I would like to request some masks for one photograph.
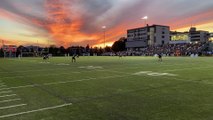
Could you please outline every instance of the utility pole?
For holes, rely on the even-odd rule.
[[[104,31],[104,50],[106,46],[106,26],[102,26],[102,28]]]

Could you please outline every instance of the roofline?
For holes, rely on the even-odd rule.
[[[170,26],[162,25],[152,24],[154,25],[149,26],[139,27],[137,28],[127,29],[127,31],[131,30],[142,29],[146,28],[159,26],[162,27],[166,27],[170,28]]]

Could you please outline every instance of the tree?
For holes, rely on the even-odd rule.
[[[17,50],[16,55],[19,56],[17,55],[22,55],[22,49],[25,47],[21,45],[18,47],[17,46]]]
[[[66,53],[66,49],[62,46],[59,48],[60,56],[61,56],[65,54]]]
[[[49,53],[53,55],[53,56],[57,56],[58,54],[59,48],[55,47],[57,46],[51,45],[49,49]]]
[[[125,43],[127,39],[125,37],[121,37],[118,41],[114,42],[114,44],[112,46],[112,50],[115,52],[123,51],[126,50],[125,45]]]
[[[107,46],[103,49],[105,49],[105,52],[111,52],[111,47]]]
[[[90,51],[90,47],[88,43],[86,47],[85,50],[86,48],[86,53],[89,53]]]
[[[4,57],[4,53],[2,47],[0,50],[0,57]]]

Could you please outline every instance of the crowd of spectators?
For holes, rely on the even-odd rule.
[[[183,44],[169,44],[158,46],[151,46],[144,48],[143,48],[136,50],[130,50],[117,53],[117,55],[130,56],[153,56],[157,54],[162,54],[166,56],[191,56],[193,53],[194,55],[196,54],[200,56],[203,55],[212,55],[213,53],[213,51],[209,50],[208,45],[208,43],[185,43]]]

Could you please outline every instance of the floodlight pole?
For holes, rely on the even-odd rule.
[[[39,53],[39,48],[38,39],[37,41],[37,57]]]
[[[106,26],[102,26],[102,28],[104,32],[104,50],[106,46],[106,39],[105,41],[106,35]]]
[[[49,46],[50,42],[48,38],[48,53],[49,55],[49,50],[50,44]]]
[[[4,53],[4,57],[5,59],[6,55],[4,48],[4,40],[2,40],[2,49]]]

